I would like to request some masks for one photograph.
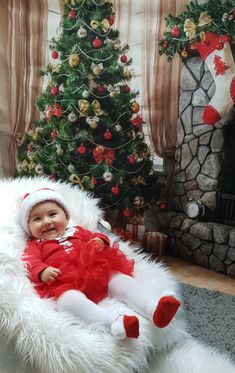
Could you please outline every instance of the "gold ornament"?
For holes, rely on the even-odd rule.
[[[210,25],[211,24],[213,20],[211,16],[209,15],[207,11],[205,11],[201,13],[199,18],[198,21],[198,25],[196,26],[201,27],[208,25]]]
[[[82,99],[78,101],[79,108],[80,112],[80,117],[88,116],[89,108],[89,101]]]
[[[38,138],[38,136],[35,132],[33,136],[32,135],[32,140],[36,142]]]
[[[93,20],[95,19],[91,20],[90,25],[92,29],[96,30],[99,26],[99,21],[97,20]]]
[[[96,121],[92,120],[92,122],[91,120],[89,124],[92,129],[96,129],[98,125],[98,123]]]
[[[188,57],[188,52],[185,50],[184,49],[181,53],[181,58],[182,58],[184,59]]]
[[[134,199],[133,203],[135,207],[142,207],[144,204],[144,198],[140,196],[136,196]]]
[[[101,23],[102,27],[102,30],[106,33],[109,31],[110,27],[110,26],[109,22],[107,18],[104,18]]]
[[[119,45],[117,44],[113,44],[113,49],[116,51],[120,50],[119,49]]]
[[[91,69],[93,73],[95,76],[99,76],[103,69],[103,65],[102,63],[96,64],[92,62],[91,67]],[[90,78],[92,81],[92,76]]]
[[[95,76],[99,76],[101,72],[101,68],[99,66],[95,66],[97,67],[94,67],[92,71]]]
[[[139,103],[136,101],[132,101],[134,102],[131,102],[130,106],[131,110],[135,112],[136,111],[140,109]]]
[[[69,58],[69,63],[70,67],[74,67],[78,66],[78,65],[80,61],[79,56],[76,54],[71,54]]]

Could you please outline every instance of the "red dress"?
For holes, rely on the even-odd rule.
[[[106,297],[108,292],[108,285],[110,274],[114,271],[120,272],[132,276],[134,268],[134,261],[127,258],[124,253],[117,248],[111,248],[109,238],[101,233],[93,233],[78,226],[67,229],[64,236],[58,239],[46,240],[41,240],[33,239],[29,241],[23,255],[23,259],[26,263],[30,279],[35,284],[35,288],[41,298],[48,297],[58,298],[61,294],[67,290],[75,289],[81,291],[91,300],[96,303]],[[40,281],[40,273],[49,266],[52,266],[60,269],[61,273],[57,279],[53,281],[44,282]],[[98,252],[92,245],[86,246],[89,241],[94,238],[100,238],[104,241],[105,245],[103,250]]]

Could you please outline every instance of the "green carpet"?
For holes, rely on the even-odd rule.
[[[208,344],[217,348],[222,352],[227,352],[235,363],[235,297],[216,291],[211,291],[204,289],[182,284],[186,314],[190,328],[191,334],[199,340],[206,342]]]

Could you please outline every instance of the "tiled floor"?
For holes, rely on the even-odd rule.
[[[168,256],[161,258],[171,270],[179,281],[185,283],[193,285],[199,287],[206,288],[210,290],[216,290],[235,296],[235,279],[230,278],[222,274],[216,273],[202,267],[198,266],[194,264],[188,263],[180,259]]]

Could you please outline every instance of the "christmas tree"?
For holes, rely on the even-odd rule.
[[[151,196],[149,188],[153,186],[151,151],[145,142],[142,129],[143,121],[139,104],[137,100],[138,92],[132,91],[128,83],[133,78],[133,70],[129,68],[133,60],[128,57],[128,45],[121,46],[118,31],[113,28],[114,14],[112,3],[102,0],[66,0],[64,4],[64,10],[58,34],[50,43],[51,55],[55,62],[48,64],[42,73],[48,77],[48,84],[41,96],[36,99],[36,104],[41,114],[40,120],[35,120],[35,127],[26,134],[18,156],[17,175],[22,176],[47,175],[51,178],[70,182],[100,198],[103,208],[117,207],[122,210],[124,216],[128,217],[134,213],[135,209],[145,208]]]

